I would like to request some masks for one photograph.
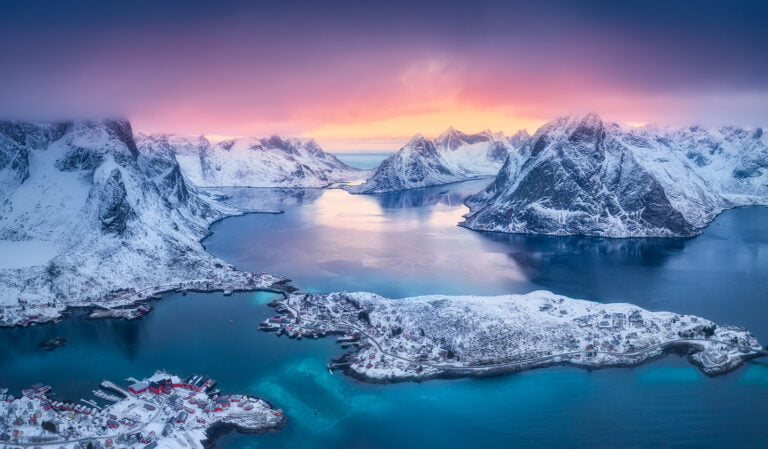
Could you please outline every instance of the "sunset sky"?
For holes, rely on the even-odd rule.
[[[768,125],[768,2],[654,1],[417,2],[227,1],[85,1],[0,1],[0,118],[34,120],[127,117],[138,131],[230,136],[278,134],[312,136],[331,151],[394,150],[416,132],[432,136],[451,126],[471,133],[487,128],[510,134],[523,127],[533,131],[546,120],[565,113],[595,111],[607,118],[627,123]]]

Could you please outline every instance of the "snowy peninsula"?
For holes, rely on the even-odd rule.
[[[281,288],[285,279],[262,273],[243,273],[207,252],[200,243],[214,221],[246,211],[225,204],[186,180],[172,149],[138,147],[128,121],[105,120],[52,123],[0,122],[0,251],[0,289],[0,326],[22,325],[55,320],[70,307],[96,307],[123,317],[139,316],[144,310],[125,308],[162,292],[177,289],[199,289],[205,291],[244,289],[249,290]]]
[[[328,367],[343,369],[346,374],[370,382],[386,382],[451,377],[488,376],[554,365],[568,365],[591,369],[637,365],[672,352],[684,355],[707,375],[725,374],[739,367],[745,360],[766,354],[764,349],[746,329],[732,326],[721,326],[699,317],[668,312],[651,312],[630,304],[619,303],[609,304],[573,299],[544,291],[537,291],[528,294],[491,297],[457,296],[425,296],[392,300],[370,293],[293,294],[272,303],[279,314],[261,324],[262,329],[295,338],[316,338],[328,335],[340,335],[339,342],[351,351]]]

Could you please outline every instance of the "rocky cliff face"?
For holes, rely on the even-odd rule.
[[[17,187],[29,177],[29,150],[43,147],[48,145],[48,143],[61,137],[65,131],[68,125],[64,123],[36,126],[31,124],[2,121],[0,125],[0,217],[2,217],[4,209],[8,208],[8,195]]]
[[[383,162],[373,175],[364,184],[348,188],[351,193],[376,193],[396,191],[443,184],[461,181],[481,176],[492,176],[496,174],[509,155],[514,153],[526,138],[526,134],[521,133],[509,139],[499,133],[495,134],[487,131],[476,134],[466,134],[451,128],[432,141],[420,135],[415,136],[402,148]]]
[[[137,146],[129,123],[124,121],[86,121],[72,123],[40,124],[0,122],[0,240],[44,242],[55,248],[56,256],[42,266],[29,266],[0,270],[0,303],[14,303],[19,300],[29,303],[65,302],[102,294],[115,288],[150,286],[230,270],[230,266],[205,252],[199,243],[211,221],[239,211],[218,203],[186,182],[171,151],[143,151]]]
[[[614,123],[605,123],[595,114],[560,118],[544,125],[523,148],[524,160],[507,162],[494,181],[487,189],[468,199],[470,210],[463,225],[476,230],[563,235],[592,235],[612,237],[666,237],[694,235],[725,208],[742,204],[766,204],[768,197],[764,180],[768,173],[763,144],[756,136],[760,131],[704,131],[698,128],[682,130],[666,130],[658,128],[626,129]]]
[[[344,182],[365,177],[365,172],[349,167],[332,155],[323,151],[313,139],[282,138],[275,136],[268,138],[241,138],[212,143],[203,136],[191,137],[158,134],[149,136],[141,135],[138,139],[138,145],[146,152],[168,152],[175,154],[184,175],[191,183],[201,187],[323,187],[336,182]]]

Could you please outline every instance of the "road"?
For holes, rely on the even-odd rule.
[[[165,404],[165,398],[163,398],[163,402],[159,404],[154,403],[140,399],[143,404],[148,404],[158,409],[151,418],[140,426],[135,428],[131,428],[130,431],[110,435],[85,437],[67,440],[59,440],[47,442],[23,443],[18,443],[8,444],[2,447],[38,447],[77,443],[87,441],[98,440],[115,439],[133,434],[142,430],[155,421],[162,411]]]

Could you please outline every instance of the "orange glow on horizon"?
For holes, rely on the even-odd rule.
[[[371,149],[394,151],[398,149],[415,134],[419,133],[428,137],[436,137],[451,126],[462,132],[473,133],[488,129],[494,132],[500,131],[509,136],[524,128],[532,133],[547,120],[524,117],[502,108],[486,108],[464,107],[424,113],[398,115],[384,119],[324,125],[307,131],[303,136],[315,138],[322,146],[334,151],[351,151]]]

